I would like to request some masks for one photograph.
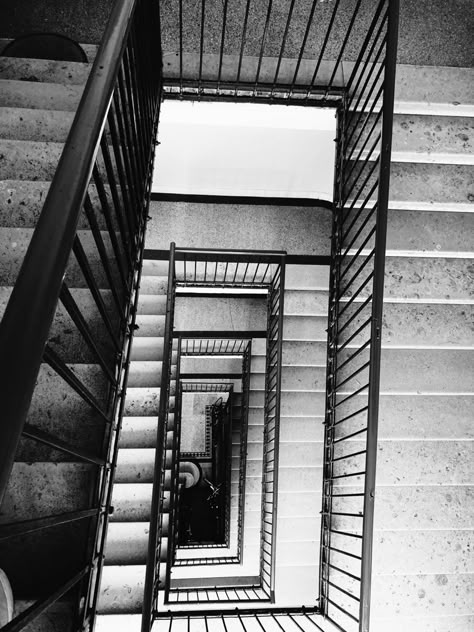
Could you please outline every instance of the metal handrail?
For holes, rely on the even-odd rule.
[[[170,375],[172,362],[173,332],[175,289],[175,244],[171,242],[170,249],[165,325],[161,383],[156,446],[155,455],[153,487],[151,505],[151,516],[143,602],[141,632],[150,632],[154,614],[154,604],[158,589],[160,574],[159,544],[161,536],[159,519],[162,508],[164,488],[163,488],[162,473],[164,469],[165,446],[169,403]]]
[[[98,466],[91,496],[92,510],[71,512],[10,526],[5,538],[89,518],[89,539],[86,554],[89,563],[80,587],[81,626],[86,630],[93,626],[104,548],[128,369],[149,199],[158,119],[161,97],[161,52],[157,41],[149,38],[137,43],[136,32],[147,23],[150,31],[160,25],[156,5],[149,0],[118,0],[113,9],[44,204],[0,326],[0,352],[3,360],[0,375],[2,387],[2,424],[0,428],[0,503],[3,498],[12,470],[16,449],[22,434]],[[25,423],[42,362],[47,363],[103,422],[103,437],[95,455]],[[66,310],[105,378],[107,392],[101,403],[55,350],[53,342],[47,343],[59,299]],[[106,332],[110,352],[103,353],[103,342],[91,330],[65,280],[67,266],[73,252],[86,286],[93,298]],[[82,210],[87,220],[98,258],[99,274],[105,278],[113,300],[111,311],[106,305],[101,292],[103,285],[96,279],[77,231]],[[102,232],[110,242],[112,255],[108,255]],[[53,595],[43,601],[53,603]],[[91,200],[92,188],[97,202]],[[20,620],[12,626],[23,627]]]
[[[285,268],[285,256],[280,258],[280,264],[271,284],[268,295],[268,313],[265,385],[264,426],[263,449],[261,523],[260,579],[262,587],[272,602],[275,598],[276,545],[278,490],[280,408],[284,304]],[[270,546],[270,552],[267,551],[266,546]]]
[[[333,218],[329,313],[326,401],[320,559],[320,611],[344,632],[356,629],[360,632],[369,631],[376,463],[384,273],[391,143],[393,115],[399,0],[380,0],[372,8],[371,21],[349,80],[347,92],[340,108],[338,123],[336,173],[334,195],[336,209]],[[345,482],[353,487],[348,491],[339,485]],[[363,445],[350,444],[354,438]],[[351,596],[341,602],[341,596]]]
[[[0,348],[3,362],[0,371],[0,382],[3,388],[0,451],[0,503],[3,497],[10,474],[16,449],[32,397],[44,350],[55,312],[68,260],[73,246],[80,214],[92,173],[95,158],[114,89],[136,0],[120,0],[115,6],[74,120],[43,208],[0,325]]]

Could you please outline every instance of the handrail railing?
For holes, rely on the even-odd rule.
[[[89,544],[83,542],[87,564],[80,591],[82,630],[92,627],[96,607],[122,411],[141,262],[161,94],[161,53],[159,39],[152,36],[159,28],[158,6],[149,0],[118,0],[115,4],[40,216],[0,325],[2,404],[2,423],[0,429],[0,501],[5,493],[21,434],[94,465],[96,482],[91,504],[92,513],[81,510],[6,526],[10,537],[90,518]],[[57,377],[81,398],[85,411],[101,424],[101,437],[96,437],[94,448],[86,449],[29,423],[25,424],[42,363],[47,363]],[[51,333],[56,313],[67,313],[74,324],[73,334],[80,342],[81,361],[97,365],[97,389],[93,390],[69,365],[77,360],[76,352],[61,344]],[[92,328],[80,300],[86,291],[97,309],[99,326]],[[23,624],[11,622],[12,629],[22,629]]]
[[[168,532],[167,541],[166,572],[164,591],[164,601],[167,602],[170,588],[171,578],[171,571],[175,556],[175,549],[179,528],[178,520],[179,512],[179,496],[181,486],[179,476],[181,432],[182,388],[180,382],[180,373],[181,339],[177,340],[177,350],[176,373],[174,377],[175,385],[175,395],[174,422],[172,430],[168,430],[166,447],[165,468],[170,475],[169,490]],[[169,382],[174,378],[170,371]]]
[[[249,341],[244,339],[216,338],[182,338],[182,355],[215,355],[219,356],[224,355],[242,355],[245,351]]]
[[[367,19],[371,19],[372,11],[359,0],[349,3],[338,0],[331,2],[291,0],[282,5],[271,0],[247,0],[236,6],[226,0],[219,8],[204,0],[192,5],[179,0],[178,7],[173,3],[163,4],[162,13],[166,29],[162,35],[165,61],[164,88],[167,98],[200,100],[243,101],[305,105],[335,105],[345,93],[345,79],[351,74],[351,63],[357,59],[360,49],[360,40],[367,28]]]
[[[370,21],[346,86],[347,91],[339,115],[330,287],[323,493],[320,571],[320,604],[322,612],[345,632],[367,632],[369,628],[376,457],[385,250],[396,56],[398,0],[380,0],[371,7]]]
[[[239,484],[237,538],[237,557],[239,562],[243,564],[243,544],[245,520],[246,474],[249,417],[250,387],[251,359],[252,341],[249,340],[243,356],[242,367],[242,398],[240,428],[240,451],[239,474]]]
[[[263,451],[262,478],[260,570],[261,585],[268,597],[274,602],[276,558],[277,503],[278,487],[280,408],[284,302],[285,270],[285,258],[282,257],[269,290],[268,300],[267,338],[266,353]]]
[[[217,287],[254,288],[261,287],[266,288],[270,285],[277,270],[283,253],[243,250],[200,249],[194,248],[177,248],[176,253],[176,272],[177,284],[182,287],[194,286],[205,287]]]
[[[164,588],[164,582],[166,575],[166,567],[163,572],[161,544],[164,536],[163,527],[163,520],[166,455],[167,432],[172,430],[170,422],[170,394],[173,351],[173,331],[175,300],[175,244],[171,242],[170,249],[164,342],[157,435],[155,458],[150,527],[143,603],[141,632],[150,632],[153,621],[154,613],[157,609],[158,591]],[[172,528],[168,521],[168,529]]]

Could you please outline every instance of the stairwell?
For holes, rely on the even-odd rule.
[[[472,69],[399,67],[387,252],[374,563],[373,632],[408,630],[428,632],[463,632],[474,624],[471,600],[472,574],[468,555],[472,533],[472,464],[473,332],[472,205],[474,190],[471,141],[474,102]],[[320,478],[319,453],[321,449],[325,360],[325,271],[292,274],[289,268],[285,296],[285,313],[277,569],[277,589],[290,603],[313,602],[317,596]],[[87,69],[81,64],[60,68],[55,63],[21,61],[3,64],[0,97],[2,223],[2,298],[7,298],[57,160]],[[120,604],[120,612],[137,612],[140,600],[135,591],[137,568],[142,578],[149,513],[151,455],[154,448],[162,340],[165,268],[145,261],[133,355],[104,574],[104,593],[110,576],[126,589],[111,600]],[[15,468],[18,487],[12,488],[2,508],[2,521],[20,517],[27,491],[43,477],[58,483],[49,496],[27,496],[43,512],[58,502],[55,490],[67,486],[69,499],[60,509],[77,507],[87,486],[88,468],[74,462],[57,461],[52,454],[33,455],[23,445]],[[59,401],[65,388],[57,386],[45,366],[39,377],[38,399],[30,414],[47,429],[51,409],[61,410],[61,418],[78,420],[73,396],[66,397],[69,408]],[[164,240],[208,247],[191,221],[181,222],[183,207],[161,204],[152,213],[150,236],[162,213],[190,238],[176,238],[172,228]],[[251,399],[249,461],[259,442],[261,399],[256,395]],[[86,358],[81,356],[74,371],[88,373],[87,383],[104,395]],[[253,385],[261,384],[261,348],[253,344]],[[55,612],[55,625],[69,618],[67,612]],[[203,208],[215,222],[219,220],[212,205]],[[57,324],[57,336],[64,336],[65,322]],[[185,209],[199,223],[198,209]],[[121,569],[125,561],[129,565],[122,582]],[[74,340],[63,347],[72,354]],[[19,599],[16,608],[24,608],[27,600]],[[234,247],[245,247],[237,238]],[[251,475],[247,491],[252,495]]]

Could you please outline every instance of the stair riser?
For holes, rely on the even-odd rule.
[[[389,349],[382,349],[381,391],[385,393],[399,392],[404,393],[471,393],[474,374],[474,359],[471,350],[431,349]],[[355,375],[353,374],[368,362],[368,353],[362,352],[338,372],[338,384],[341,384],[341,392],[350,393],[368,383],[368,368]],[[340,354],[343,361],[353,356],[354,350],[349,349]],[[443,373],[439,371],[439,366],[443,366]]]
[[[11,107],[66,111],[75,112],[82,96],[83,86],[75,85],[65,86],[58,84],[46,84],[34,82],[14,80],[6,80],[2,82],[2,89],[0,92],[0,106]]]
[[[49,190],[50,183],[41,181],[24,181],[16,179],[0,181],[0,226],[7,228],[34,228],[42,210],[45,199]],[[94,185],[89,185],[89,191],[90,201],[94,209],[99,229],[105,231],[107,227],[97,190]],[[81,211],[78,224],[78,230],[90,230],[90,226],[84,212]],[[108,185],[104,185],[105,192],[108,203],[113,208],[111,191]],[[112,213],[112,225],[118,233],[119,228],[115,213]],[[121,244],[121,235],[116,235]]]

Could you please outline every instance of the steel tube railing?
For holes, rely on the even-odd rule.
[[[392,123],[398,1],[382,0],[374,8],[374,16],[348,83],[348,95],[341,108],[337,142],[338,152],[335,191],[336,208],[334,218],[330,291],[328,352],[321,543],[320,600],[321,612],[343,632],[368,632],[370,616],[371,553],[372,549],[377,425],[380,370],[380,342],[391,136]],[[337,554],[354,560],[354,566],[348,569],[338,564]],[[346,493],[341,485],[352,485]]]
[[[148,37],[159,24],[158,7],[148,0],[119,0],[114,6],[55,174],[0,326],[1,375],[3,412],[0,433],[0,501],[10,478],[15,453],[21,434],[27,438],[91,464],[95,467],[90,496],[92,507],[3,526],[0,532],[6,539],[87,519],[88,540],[74,543],[83,550],[87,565],[77,591],[77,616],[84,630],[91,629],[94,621],[115,466],[130,354],[130,340],[134,329],[137,295],[151,182],[161,91],[159,40]],[[66,388],[77,393],[86,414],[97,423],[96,447],[88,448],[26,421],[41,363],[47,363]],[[70,316],[80,343],[75,347],[58,342],[52,332],[54,317],[62,312]],[[63,593],[54,592],[15,619],[8,629],[21,629],[42,611],[42,604],[55,602]],[[70,363],[79,362],[94,363],[101,372],[96,384],[86,383],[80,373],[71,370]],[[98,311],[98,323],[91,327],[76,292],[89,292]],[[135,170],[126,172],[122,165],[130,153],[136,157]],[[140,42],[132,36],[138,25],[149,25]],[[131,59],[148,59],[141,70],[131,69]]]

